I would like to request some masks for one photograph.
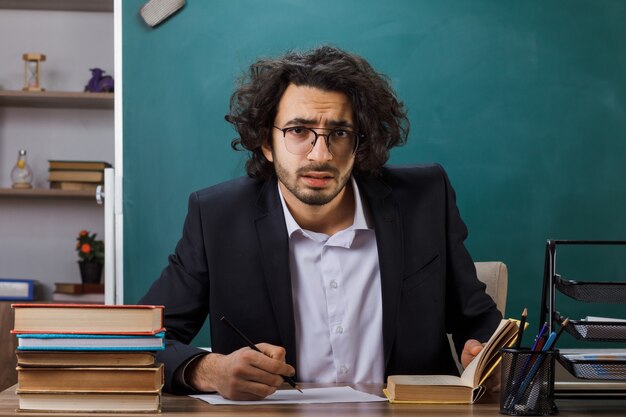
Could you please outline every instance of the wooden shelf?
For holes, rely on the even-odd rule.
[[[95,202],[95,191],[87,190],[71,190],[49,189],[37,188],[27,189],[0,188],[0,199],[9,198],[25,198],[48,199],[93,199]]]
[[[0,9],[38,10],[78,11],[99,12],[113,12],[113,0],[0,0]]]
[[[114,105],[114,93],[61,92],[45,91],[41,92],[11,91],[7,90],[5,91],[0,91],[0,106],[9,107],[28,107],[51,108],[69,108],[92,109],[113,109]]]

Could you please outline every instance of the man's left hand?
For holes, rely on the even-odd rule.
[[[473,339],[469,339],[465,344],[461,356],[461,362],[464,369],[468,366],[471,361],[481,352],[483,348],[483,344],[477,340]],[[499,365],[492,373],[486,381],[484,385],[486,386],[488,392],[499,392],[500,388],[500,370]]]
[[[465,344],[461,356],[461,364],[465,369],[473,359],[481,352],[483,348],[483,344],[477,340],[473,339],[469,339]]]

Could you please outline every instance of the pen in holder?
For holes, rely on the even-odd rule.
[[[554,386],[555,360],[559,353],[558,350],[534,351],[527,349],[502,349],[501,376],[500,413],[508,415],[549,415],[556,414],[558,410],[554,402]]]

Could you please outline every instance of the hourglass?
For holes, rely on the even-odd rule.
[[[44,91],[40,84],[40,62],[46,61],[46,57],[44,54],[36,53],[23,53],[23,59],[25,63],[24,72],[24,84],[23,91]]]

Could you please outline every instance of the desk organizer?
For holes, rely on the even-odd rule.
[[[621,304],[626,304],[626,283],[618,280],[612,281],[596,281],[592,282],[568,280],[557,273],[555,264],[557,245],[626,245],[626,241],[592,241],[548,240],[546,247],[545,264],[540,317],[544,319],[548,324],[550,332],[566,319],[558,310],[556,304],[556,292],[561,293],[577,301],[588,303]],[[577,378],[584,379],[592,379],[596,381],[626,381],[626,359],[602,356],[579,359],[572,359],[562,354],[557,359],[567,371]],[[569,334],[579,340],[594,342],[626,342],[626,321],[590,320],[577,320],[569,318],[569,324],[565,329]]]

